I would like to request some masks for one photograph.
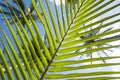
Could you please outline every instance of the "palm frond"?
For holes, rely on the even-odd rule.
[[[120,36],[119,34],[120,28],[114,28],[113,24],[120,23],[119,15],[120,17],[120,12],[116,13],[111,13],[115,8],[119,8],[120,3],[115,3],[114,4],[115,0],[103,1],[105,0],[65,0],[65,4],[62,4],[64,0],[60,0],[60,7],[58,8],[55,0],[54,1],[54,13],[52,8],[48,0],[30,0],[31,6],[27,7],[23,0],[12,0],[17,5],[18,9],[13,7],[15,6],[9,3],[7,5],[0,3],[1,8],[0,11],[2,14],[7,27],[11,34],[8,35],[4,28],[0,26],[0,32],[3,34],[0,34],[0,41],[4,49],[4,53],[1,47],[0,50],[0,59],[2,63],[0,63],[0,78],[4,80],[4,79],[8,78],[11,80],[19,79],[20,80],[34,80],[38,79],[41,80],[48,79],[60,80],[58,79],[83,80],[90,80],[97,79],[101,80],[106,79],[106,80],[111,79],[120,79],[120,76],[112,76],[113,74],[117,75],[120,74],[120,71],[104,70],[98,70],[99,66],[101,68],[120,65],[120,63],[112,62],[112,63],[108,61],[114,59],[119,59],[120,57],[116,55],[111,57],[105,50],[113,49],[120,46],[120,44],[113,45],[108,43],[120,40]],[[36,19],[42,23],[43,24],[37,24]],[[10,12],[5,12],[4,8],[8,9]],[[27,26],[29,33],[27,33],[27,30],[23,27]],[[93,57],[95,53],[99,57]],[[110,14],[106,16],[105,14],[110,12]],[[44,40],[42,33],[44,30]],[[102,56],[101,52],[102,53],[107,56]],[[17,30],[18,34],[15,33],[15,30]],[[15,43],[13,45],[12,39]],[[84,55],[88,55],[85,57],[84,59]],[[81,59],[77,58],[81,56]],[[42,27],[44,28],[42,32]],[[90,57],[91,58],[87,58],[87,56]],[[119,35],[112,35],[117,34]],[[9,14],[9,18],[8,15],[6,15]],[[113,6],[108,6],[111,5]]]

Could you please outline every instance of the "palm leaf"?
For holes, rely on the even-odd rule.
[[[120,45],[108,45],[108,43],[120,40],[120,36],[119,34],[120,28],[114,29],[114,26],[109,28],[108,27],[120,22],[119,18],[115,20],[112,18],[119,17],[120,12],[108,15],[104,17],[100,18],[101,19],[97,18],[107,13],[120,6],[120,3],[116,3],[110,7],[109,5],[116,1],[112,0],[108,1],[101,0],[97,1],[91,0],[72,0],[65,0],[65,6],[61,0],[60,1],[60,8],[59,10],[56,4],[56,1],[54,0],[54,5],[55,9],[54,14],[48,0],[45,0],[46,6],[44,6],[42,0],[31,0],[31,5],[30,10],[23,10],[27,8],[23,1],[12,0],[16,3],[17,7],[18,6],[21,17],[16,13],[15,9],[12,5],[8,5],[0,4],[3,7],[5,7],[13,13],[5,12],[1,7],[0,11],[4,17],[4,20],[9,30],[12,37],[10,37],[4,29],[0,25],[1,29],[0,30],[2,34],[0,34],[0,41],[4,49],[4,53],[1,47],[0,52],[0,59],[3,63],[0,63],[0,78],[4,80],[8,77],[11,80],[17,79],[22,80],[36,80],[52,79],[56,80],[59,79],[82,80],[94,80],[100,79],[98,80],[109,79],[120,79],[120,77],[115,77],[110,75],[116,74],[120,74],[120,71],[114,71],[110,70],[100,71],[95,68],[101,68],[120,65],[120,63],[115,62],[111,63],[107,60],[115,59],[119,59],[120,56],[101,56],[100,51],[108,50],[109,49],[119,47]],[[43,40],[42,37],[41,31],[38,24],[35,20],[35,17],[37,17],[44,29],[45,36]],[[83,58],[79,59],[78,57],[84,55],[91,55],[91,58]],[[98,52],[99,57],[93,57],[92,58],[93,53],[98,54],[95,52]],[[28,34],[24,27],[26,24],[27,29],[28,28],[29,33]],[[118,35],[107,37],[107,36],[111,35],[117,33]],[[6,14],[9,14],[11,21],[10,21]],[[17,30],[18,34],[15,33],[15,30]],[[92,21],[95,19],[99,19],[96,21]],[[97,61],[101,63],[93,63]],[[36,15],[33,15],[33,10]],[[11,40],[14,40],[14,45]],[[25,24],[20,20],[22,19]],[[13,24],[10,24],[12,20]],[[105,44],[107,46],[101,46]],[[83,71],[87,69],[88,71]],[[47,7],[47,11],[45,7]],[[89,63],[92,62],[92,64]]]
[[[13,13],[12,8],[21,21],[24,27],[25,27],[26,24],[25,24],[24,18],[21,16],[22,15],[19,9],[18,9],[18,7],[16,7],[17,4],[19,4],[19,7],[21,7],[22,10],[23,10],[23,11],[29,20],[28,12],[30,12],[33,18],[36,22],[38,19],[37,15],[33,13],[34,12],[34,8],[33,5],[31,3],[29,7],[28,6],[24,5],[24,2],[20,0],[17,1],[16,0],[12,0],[14,4],[13,6],[11,3],[7,2],[6,3],[2,3],[1,1],[0,5],[2,8],[5,8],[5,9],[3,9],[3,11],[5,15],[9,15],[7,16],[9,19],[10,15],[14,15],[14,13]],[[11,19],[8,20],[10,21],[10,24],[14,24],[13,21]],[[13,16],[16,22],[17,22],[16,18]],[[35,0],[37,4],[38,2],[37,0]],[[2,13],[2,11],[0,11],[0,13]],[[1,20],[4,20],[4,19],[1,19]],[[41,14],[43,14],[41,13]],[[16,4],[16,5],[15,4]]]

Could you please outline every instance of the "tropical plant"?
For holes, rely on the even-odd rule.
[[[25,21],[18,7],[16,7],[16,5],[19,4],[24,13],[28,19],[29,21],[28,11],[36,22],[38,19],[37,15],[34,13],[34,8],[32,4],[31,3],[29,7],[28,8],[25,4],[24,6],[25,2],[24,4],[23,0],[18,0],[18,3],[15,1],[17,0],[10,0],[14,3],[12,3],[8,1],[5,2],[1,2],[0,5],[2,8],[4,13],[7,17],[10,23],[13,24],[13,22],[10,17],[11,14],[14,18],[17,23],[17,21],[16,17],[15,17],[13,12],[12,9],[13,9],[20,20],[20,21],[25,28],[26,23],[25,25]],[[36,0],[35,1],[38,6],[38,1]],[[1,11],[0,11],[1,14],[3,12]],[[5,20],[3,19],[5,18],[1,19],[1,20]]]
[[[120,74],[120,71],[102,70],[100,71],[96,68],[100,67],[100,68],[104,67],[120,65],[120,63],[112,62],[114,63],[101,63],[85,64],[83,63],[94,62],[104,60],[108,60],[120,58],[120,56],[113,56],[99,57],[95,58],[93,57],[88,59],[84,58],[81,59],[83,60],[75,59],[78,57],[85,54],[88,55],[88,54],[113,48],[119,47],[120,45],[120,44],[108,46],[100,46],[102,45],[119,40],[120,40],[120,35],[113,35],[112,37],[112,34],[120,32],[120,28],[109,28],[109,26],[111,26],[116,23],[120,22],[120,18],[112,19],[120,16],[120,12],[110,14],[106,16],[103,15],[105,14],[120,6],[120,1],[119,3],[115,3],[113,2],[117,2],[114,0],[107,0],[109,1],[101,0],[78,0],[78,1],[77,5],[75,2],[71,3],[71,0],[65,0],[65,5],[62,4],[62,0],[60,0],[61,3],[60,8],[61,6],[61,14],[59,14],[56,4],[55,0],[54,1],[55,14],[56,16],[54,18],[53,14],[54,15],[52,11],[53,7],[50,6],[49,1],[50,0],[38,0],[39,3],[37,7],[35,0],[29,0],[32,4],[36,14],[42,25],[45,31],[45,35],[46,39],[42,40],[41,30],[39,29],[40,25],[37,25],[37,24],[32,16],[32,15],[27,9],[27,16],[22,8],[22,7],[24,7],[19,4],[19,0],[16,0],[17,5],[20,11],[21,15],[30,33],[31,34],[28,34],[24,27],[24,24],[22,24],[21,20],[15,11],[13,7],[8,8],[12,11],[12,15],[10,12],[10,17],[13,23],[13,25],[11,23],[6,15],[5,11],[1,8],[0,9],[4,17],[4,19],[8,28],[11,33],[12,37],[9,37],[5,31],[1,25],[1,31],[2,33],[0,36],[0,40],[2,44],[4,49],[4,54],[2,48],[0,50],[0,59],[3,63],[0,63],[0,78],[4,80],[8,79],[11,80],[43,80],[50,79],[55,80],[59,79],[64,80],[64,79],[75,80],[103,80],[116,79],[120,79],[119,75],[115,77],[110,75],[115,74]],[[14,30],[13,26],[14,25],[16,29],[18,33],[17,35],[15,32],[15,28]],[[15,41],[15,45],[12,43],[11,38]],[[109,5],[113,3],[115,5],[109,6]],[[42,11],[43,15],[40,15]],[[45,1],[46,5],[42,5],[44,4]],[[88,48],[90,47],[95,47],[93,48]],[[47,11],[45,7],[47,7]],[[97,21],[93,20],[97,19]],[[28,18],[29,15],[29,20]],[[100,17],[102,18],[97,18]],[[4,38],[2,35],[3,34]]]
[[[88,38],[92,36],[98,35],[99,34],[101,30],[99,29],[97,30],[96,30],[88,34],[81,36],[80,37],[81,39]],[[109,46],[109,47],[113,45],[105,43],[103,44],[99,44],[94,46],[90,46],[86,48],[83,48],[86,50],[84,51],[92,49],[93,48],[94,50],[95,47],[100,48],[104,47],[105,46]],[[95,52],[99,55],[99,57],[103,58],[101,56],[104,54],[105,55],[109,57],[109,55],[105,52],[107,51],[102,50],[100,51]],[[97,40],[95,39],[92,39],[84,42],[84,45],[86,45],[97,41],[98,40],[100,40],[100,38],[97,38]],[[93,56],[94,51],[92,54],[92,52],[86,55],[88,56],[85,57],[89,57],[92,58]],[[104,33],[111,30],[113,28],[109,28],[105,30],[101,33]],[[76,52],[80,52],[82,50],[80,49],[78,50],[76,50]],[[80,57],[80,60],[83,56],[82,54]],[[106,50],[112,52],[114,51],[111,50]],[[100,54],[101,52],[104,53],[102,55]],[[101,61],[105,62],[104,59]],[[98,25],[101,26],[102,26],[102,24]],[[92,27],[89,29],[92,30]],[[79,34],[79,33],[78,32],[78,34]],[[92,63],[92,62],[91,61],[91,63]]]

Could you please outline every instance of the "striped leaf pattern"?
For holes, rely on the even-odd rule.
[[[120,40],[120,36],[118,33],[120,32],[120,28],[114,28],[113,24],[120,23],[120,11],[117,13],[112,12],[115,8],[120,8],[120,2],[116,0],[60,0],[60,4],[58,7],[56,3],[57,0],[54,0],[54,6],[50,6],[49,0],[29,0],[32,6],[33,7],[28,7],[23,0],[12,0],[18,7],[16,8],[8,2],[0,3],[1,9],[0,7],[0,12],[4,18],[4,21],[11,35],[11,38],[1,25],[0,27],[0,42],[3,48],[0,48],[0,79],[3,80],[60,80],[103,80],[116,79],[120,79],[119,75],[115,77],[110,75],[116,75],[120,74],[120,71],[104,70],[100,71],[98,68],[102,68],[111,66],[115,66],[120,65],[120,63],[113,62],[112,64],[109,60],[114,59],[119,59],[120,56],[109,56],[106,50],[113,48],[119,48],[120,44],[114,45],[108,44],[111,42],[118,41]],[[95,53],[100,57],[93,57]],[[3,7],[7,8],[8,12],[5,11]],[[42,31],[45,35],[43,39]],[[34,12],[35,16],[31,13]],[[105,56],[101,55],[102,52]],[[65,4],[62,2],[65,1]],[[38,23],[36,20],[37,17]],[[108,14],[107,16],[104,14]],[[119,35],[112,35],[117,34]]]

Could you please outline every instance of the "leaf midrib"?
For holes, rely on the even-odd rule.
[[[69,26],[68,27],[67,32],[66,30],[65,34],[62,39],[59,45],[58,46],[58,47],[55,52],[53,56],[45,70],[40,79],[40,80],[44,80],[43,79],[45,75],[52,63],[58,51],[61,46],[61,45],[65,38],[67,34],[71,27],[71,26],[73,23],[77,15],[82,7],[83,4],[85,0],[82,0],[81,4],[76,13]]]

